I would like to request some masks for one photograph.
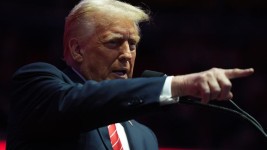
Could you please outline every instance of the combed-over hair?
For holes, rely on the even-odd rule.
[[[130,5],[130,4],[116,0],[81,0],[70,12],[65,21],[64,39],[63,44],[64,42],[64,58],[66,62],[70,65],[70,57],[68,44],[70,39],[74,37],[87,36],[92,34],[97,26],[100,25],[104,26],[109,24],[118,17],[119,18],[124,17],[133,21],[139,29],[139,22],[149,21],[149,15],[145,11],[138,7]],[[105,16],[102,18],[96,18],[98,13]],[[86,29],[86,34],[81,28]]]

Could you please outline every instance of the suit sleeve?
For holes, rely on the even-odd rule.
[[[99,82],[91,81],[87,81],[83,84],[75,83],[62,72],[52,65],[44,63],[34,63],[21,68],[13,75],[13,98],[11,104],[11,124],[19,124],[21,128],[28,130],[31,132],[39,132],[41,131],[48,134],[55,131],[61,134],[66,131],[77,132],[89,130],[98,127],[103,126],[112,122],[119,122],[131,119],[137,116],[156,110],[160,108],[159,101],[159,96],[162,90],[163,85],[166,78],[164,77],[150,78],[141,78],[122,80],[110,80]]]

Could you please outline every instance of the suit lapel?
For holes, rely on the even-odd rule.
[[[112,150],[112,144],[111,146],[108,130],[106,126],[104,127],[103,127],[96,129],[104,146],[107,150]],[[73,82],[80,83],[84,83],[85,81],[76,73],[69,67],[67,67],[63,72],[69,76],[72,80]]]
[[[112,148],[112,147],[111,143],[109,139],[109,135],[107,127],[105,126],[106,127],[102,127],[97,129],[102,141],[107,149],[111,150]]]
[[[125,132],[127,136],[128,142],[130,149],[134,149],[134,146],[136,143],[134,139],[135,139],[134,134],[135,136],[134,132],[135,132],[134,128],[135,130],[135,125],[133,121],[129,120],[130,121],[122,122],[121,124],[124,128]]]
[[[129,121],[131,122],[127,121],[122,123],[122,124],[127,135],[127,137],[130,149],[133,150],[158,150],[158,146],[156,137],[155,136],[151,130],[150,130],[145,126],[139,123],[134,120]]]

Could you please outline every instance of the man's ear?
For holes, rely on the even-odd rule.
[[[81,63],[83,60],[83,52],[80,45],[78,40],[75,38],[74,38],[70,40],[69,43],[69,47],[71,56],[73,60],[79,63]]]

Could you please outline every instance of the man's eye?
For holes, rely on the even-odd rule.
[[[134,50],[138,47],[137,46],[136,42],[129,42],[129,46],[130,50]]]
[[[112,40],[107,42],[106,41],[105,45],[110,48],[114,48],[118,46],[119,46],[119,41],[115,40]]]
[[[137,44],[130,44],[129,46],[130,50],[135,50],[137,46],[135,45]]]
[[[109,40],[111,41],[107,41],[105,44],[105,46],[111,49],[114,49],[119,47],[123,45],[124,41],[122,40]],[[134,41],[128,41],[128,44],[129,48],[131,51],[136,50],[137,46],[137,43]]]

